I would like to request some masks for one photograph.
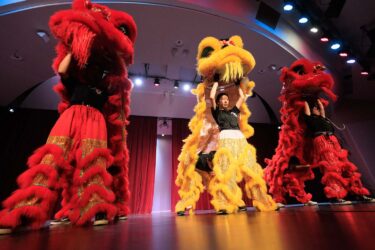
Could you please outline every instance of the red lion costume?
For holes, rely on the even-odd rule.
[[[26,222],[33,228],[39,228],[49,218],[58,196],[57,190],[62,190],[62,208],[54,217],[58,218],[68,217],[73,224],[82,225],[88,223],[97,213],[105,213],[108,220],[113,220],[115,216],[123,216],[129,212],[126,203],[129,199],[128,178],[128,154],[125,128],[128,122],[131,83],[127,77],[127,67],[133,60],[136,26],[132,17],[126,13],[109,9],[105,6],[92,3],[88,0],[75,0],[71,10],[59,11],[52,16],[49,23],[51,31],[58,40],[56,48],[57,54],[52,67],[57,71],[62,60],[70,53],[75,63],[69,68],[69,73],[74,79],[73,86],[82,86],[100,80],[100,87],[106,91],[106,98],[101,107],[101,111],[88,105],[70,103],[72,95],[65,83],[59,82],[54,88],[63,99],[57,108],[61,115],[51,131],[46,144],[37,150],[28,160],[29,169],[19,176],[17,180],[20,188],[4,201],[4,208],[0,213],[0,227],[14,228]]]
[[[303,204],[311,201],[312,195],[305,192],[305,181],[313,179],[314,175],[312,168],[319,167],[323,174],[322,181],[325,193],[328,198],[333,198],[342,199],[349,191],[355,194],[364,195],[370,194],[367,189],[363,188],[357,168],[347,159],[347,151],[342,149],[335,136],[330,134],[329,138],[323,135],[312,138],[306,137],[306,124],[303,118],[305,102],[312,103],[319,99],[324,105],[328,105],[328,101],[318,96],[325,94],[329,99],[336,100],[336,96],[332,90],[334,83],[332,76],[322,71],[326,68],[317,62],[311,62],[305,59],[296,60],[289,68],[283,68],[280,79],[283,84],[281,95],[279,99],[282,103],[282,107],[280,111],[282,124],[277,149],[272,159],[266,159],[267,166],[265,170],[265,177],[267,182],[270,187],[269,191],[277,202],[285,202],[286,195],[293,197]],[[291,160],[295,160],[297,164],[306,165],[311,164],[311,168],[306,169],[303,171],[289,168]]]

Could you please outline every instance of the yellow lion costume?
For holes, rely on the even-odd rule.
[[[206,37],[199,43],[197,58],[197,70],[204,80],[192,91],[197,97],[197,104],[194,109],[195,113],[189,124],[191,134],[185,139],[181,154],[178,159],[179,163],[177,171],[177,177],[175,182],[179,189],[178,193],[181,198],[176,205],[175,210],[179,215],[183,215],[187,209],[192,214],[202,191],[207,188],[212,197],[211,203],[216,212],[224,211],[228,213],[234,213],[245,206],[242,196],[241,188],[236,184],[245,180],[245,190],[247,195],[253,202],[253,206],[262,211],[271,211],[276,209],[277,205],[267,193],[267,188],[263,176],[263,171],[261,167],[256,161],[256,149],[245,140],[254,134],[253,128],[247,122],[251,114],[245,102],[241,105],[238,123],[243,136],[240,140],[229,138],[225,139],[219,138],[219,129],[212,116],[210,109],[211,105],[209,97],[211,87],[215,81],[219,82],[218,92],[225,91],[230,97],[230,107],[234,105],[239,96],[238,90],[239,86],[247,96],[252,95],[252,89],[256,85],[245,76],[255,67],[255,61],[251,53],[243,48],[242,38],[238,36],[233,36],[228,39],[217,39],[213,37]],[[200,153],[207,153],[216,151],[212,161],[212,172],[208,173],[196,168],[197,161]]]

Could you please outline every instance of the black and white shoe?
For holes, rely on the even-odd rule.
[[[221,209],[215,213],[218,215],[227,215],[228,214],[227,210],[223,209]]]
[[[246,212],[247,211],[247,207],[245,206],[239,206],[238,209],[239,212]]]
[[[11,233],[13,232],[12,228],[6,228],[8,227],[1,228],[0,226],[0,235],[12,234]]]
[[[177,214],[177,216],[185,216],[185,211],[179,211],[175,214]]]
[[[342,199],[336,199],[332,202],[335,204],[340,205],[348,205],[352,204],[352,201],[350,201]]]
[[[367,196],[364,195],[362,196],[357,197],[359,198],[359,201],[367,203],[370,203],[375,202],[375,198],[374,198]]]
[[[126,220],[129,218],[125,215],[120,215],[116,218],[119,220]]]
[[[95,226],[107,225],[109,223],[107,217],[105,213],[99,213],[95,215],[95,218],[93,224]]]
[[[318,202],[314,201],[307,201],[309,202],[303,204],[306,206],[317,206],[318,204]]]
[[[50,225],[66,225],[70,224],[70,221],[68,217],[64,217],[60,219],[51,220],[50,223]]]

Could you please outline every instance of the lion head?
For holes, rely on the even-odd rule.
[[[212,37],[207,37],[202,40],[198,46],[197,61],[197,72],[205,79],[214,79],[226,83],[238,82],[254,68],[255,64],[255,60],[251,53],[243,48],[243,42],[240,36],[233,36],[228,39],[219,39]]]
[[[283,90],[282,94],[288,99],[292,98],[305,99],[309,100],[317,98],[319,94],[324,93],[330,98],[334,100],[336,99],[336,95],[333,92],[333,87],[334,83],[333,79],[331,75],[325,72],[325,66],[318,62],[312,62],[306,59],[299,59],[292,63],[291,67],[283,67],[282,72],[280,79],[283,85]]]

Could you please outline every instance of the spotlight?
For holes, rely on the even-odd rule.
[[[348,55],[348,53],[346,52],[341,52],[339,53],[340,57],[347,57]]]
[[[161,134],[162,137],[166,136],[164,135],[166,134]]]
[[[322,36],[320,39],[321,42],[328,42],[329,40],[330,39],[326,36]]]
[[[179,83],[176,79],[174,82],[174,88],[177,89],[179,88]]]
[[[362,75],[366,76],[370,74],[369,73],[367,70],[363,69],[361,72],[361,76]]]
[[[278,130],[281,130],[281,126],[278,126]]]
[[[320,30],[316,27],[312,27],[310,30],[310,32],[315,33],[316,33]]]
[[[341,47],[340,43],[336,42],[332,44],[331,43],[331,48],[332,50],[336,50],[340,48]]]
[[[7,110],[11,113],[14,113],[15,112],[14,108],[10,108]]]
[[[350,60],[349,58],[346,62],[349,64],[353,64],[357,61],[355,59],[351,58]]]
[[[160,84],[160,79],[159,78],[155,78],[154,83],[154,84],[157,88]]]
[[[190,84],[189,83],[185,83],[183,87],[184,92],[185,91],[189,91],[191,88]]]
[[[284,11],[288,12],[292,10],[293,10],[294,6],[293,5],[290,1],[287,1],[285,2],[283,7]]]
[[[136,78],[135,78],[134,82],[136,86],[140,86],[144,83],[143,82],[142,78],[138,77]]]
[[[308,22],[310,20],[306,17],[304,16],[299,19],[299,23],[304,24]]]

